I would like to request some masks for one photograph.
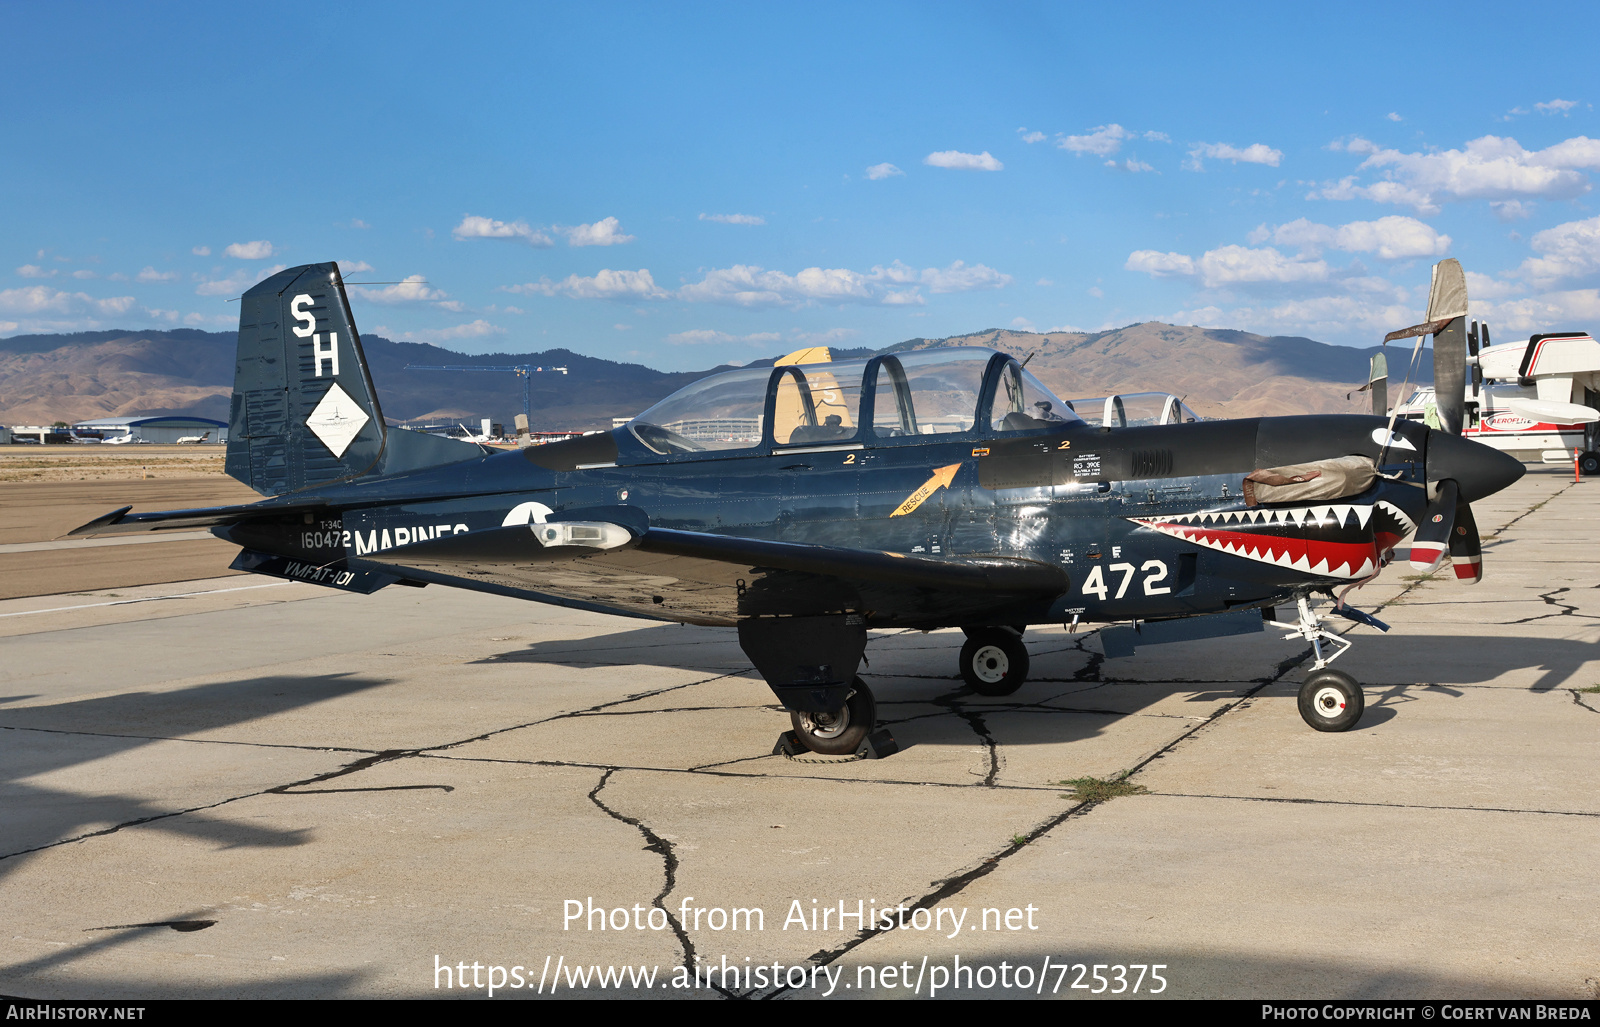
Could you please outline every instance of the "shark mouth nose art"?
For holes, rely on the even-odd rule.
[[[1401,509],[1385,500],[1363,504],[1316,504],[1127,518],[1152,530],[1224,553],[1303,573],[1350,580],[1364,578],[1377,571],[1381,555],[1416,528],[1414,523]]]

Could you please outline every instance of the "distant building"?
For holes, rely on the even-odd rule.
[[[149,417],[119,417],[91,419],[78,422],[73,426],[74,430],[97,432],[107,441],[122,435],[131,434],[152,443],[165,444],[177,443],[180,438],[191,438],[208,434],[207,443],[226,443],[228,426],[226,422],[208,418],[180,415]]]

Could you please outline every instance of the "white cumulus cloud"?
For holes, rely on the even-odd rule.
[[[284,269],[286,265],[281,264],[253,272],[244,268],[220,279],[199,279],[199,284],[195,291],[198,296],[239,296],[252,285]]]
[[[1133,134],[1118,124],[1109,124],[1094,128],[1084,135],[1068,135],[1060,137],[1057,142],[1058,147],[1080,155],[1086,153],[1105,157],[1117,152],[1125,139],[1131,138]]]
[[[1269,236],[1276,245],[1297,247],[1304,254],[1317,254],[1326,249],[1336,249],[1348,252],[1371,252],[1386,260],[1440,256],[1447,252],[1452,240],[1425,223],[1410,217],[1391,215],[1372,221],[1356,221],[1337,227],[1316,223],[1303,218],[1276,227]],[[1252,242],[1264,241],[1265,237],[1252,232]]]
[[[505,334],[505,329],[479,318],[472,322],[442,329],[423,329],[408,331],[399,331],[383,325],[374,326],[373,332],[390,338],[398,337],[432,343],[437,343]]]
[[[902,176],[906,174],[894,164],[885,162],[871,166],[866,169],[866,174],[869,180],[879,180],[896,176]]]
[[[566,234],[570,246],[607,246],[627,243],[633,241],[636,237],[621,233],[619,220],[615,217],[607,217],[592,224],[584,224],[560,230]]]
[[[667,335],[667,342],[677,345],[722,344],[740,342],[753,345],[766,345],[780,341],[782,337],[780,333],[774,332],[755,333],[739,336],[720,331],[707,329],[696,329]]]
[[[1253,248],[1236,245],[1229,245],[1205,252],[1198,260],[1183,254],[1145,250],[1133,252],[1125,263],[1125,269],[1147,273],[1154,277],[1199,276],[1204,286],[1208,288],[1239,284],[1288,283],[1326,280],[1331,275],[1328,265],[1320,260],[1286,256],[1273,247]]]
[[[758,226],[766,224],[765,219],[759,216],[740,214],[713,214],[701,213],[698,220],[739,225]]]
[[[523,294],[538,294],[548,296],[562,295],[580,299],[608,299],[619,300],[664,299],[670,294],[658,287],[648,269],[640,269],[636,271],[603,269],[592,276],[569,275],[566,279],[555,282],[543,278],[540,282],[504,287],[506,291]]]
[[[466,215],[460,224],[452,229],[452,236],[458,240],[477,239],[497,239],[523,242],[528,245],[540,248],[554,246],[553,240],[543,231],[532,227],[524,221],[506,222],[475,215]]]
[[[1003,170],[1004,165],[987,151],[977,155],[956,150],[933,152],[925,157],[923,163],[930,166],[955,169],[993,171]]]
[[[1587,192],[1592,187],[1584,171],[1600,170],[1600,141],[1579,135],[1538,151],[1525,150],[1516,140],[1488,135],[1468,142],[1462,149],[1409,153],[1379,147],[1358,138],[1342,148],[1367,155],[1357,171],[1377,171],[1383,178],[1363,186],[1353,174],[1312,192],[1307,198],[1342,200],[1362,198],[1376,202],[1412,206],[1421,214],[1438,214],[1444,203],[1477,200],[1493,201],[1521,198],[1570,199]]]
[[[935,293],[948,293],[1005,287],[1012,277],[981,264],[969,265],[959,260],[944,268],[917,269],[898,261],[888,265],[874,267],[869,273],[845,269],[807,268],[793,275],[744,264],[707,272],[701,281],[684,286],[677,291],[678,298],[693,302],[709,302],[740,306],[795,306],[813,302],[837,304],[854,303],[891,306],[923,304],[920,288],[925,287]]]
[[[447,300],[447,293],[429,286],[423,275],[416,274],[408,276],[398,283],[382,288],[355,288],[355,292],[368,301],[384,304],[395,304],[415,302],[435,302]]]
[[[1201,143],[1189,151],[1189,158],[1184,165],[1187,170],[1202,171],[1204,159],[1228,160],[1234,163],[1252,163],[1278,167],[1284,154],[1280,151],[1259,143],[1241,148],[1225,143]]]
[[[211,250],[209,246],[196,246],[191,249],[192,254],[199,256],[208,256],[211,254]]]
[[[242,243],[233,243],[226,247],[224,252],[226,256],[246,260],[257,260],[269,258],[275,253],[274,248],[271,242],[266,240],[258,240]]]
[[[1551,101],[1535,103],[1534,107],[1542,113],[1549,114],[1559,113],[1565,115],[1573,108],[1578,105],[1576,101],[1566,100],[1557,98]]]
[[[1127,270],[1146,273],[1154,277],[1188,276],[1195,274],[1195,263],[1191,257],[1180,253],[1149,250],[1139,250],[1131,253],[1124,266]]]
[[[17,268],[16,273],[21,277],[31,279],[49,278],[54,276],[58,273],[57,269],[45,269],[35,264],[27,264]]]
[[[135,276],[135,280],[142,283],[152,283],[173,281],[180,277],[177,272],[158,272],[151,266],[147,266]]]
[[[1535,233],[1530,240],[1530,246],[1539,256],[1526,259],[1519,270],[1521,274],[1538,286],[1547,286],[1561,280],[1591,274],[1600,270],[1600,216],[1566,223]]]

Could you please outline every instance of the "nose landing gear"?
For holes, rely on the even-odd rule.
[[[1285,640],[1300,637],[1311,643],[1315,657],[1314,667],[1298,693],[1298,707],[1304,721],[1317,731],[1340,732],[1353,728],[1364,712],[1364,694],[1358,682],[1348,674],[1327,668],[1329,664],[1349,649],[1354,643],[1322,628],[1320,617],[1312,612],[1308,600],[1303,597],[1298,600],[1299,618],[1297,623],[1270,622],[1273,626],[1291,629]],[[1386,626],[1366,614],[1350,618],[1388,630]],[[1331,655],[1324,655],[1324,644],[1338,646]]]

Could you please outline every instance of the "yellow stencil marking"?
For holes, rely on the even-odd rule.
[[[960,467],[959,463],[935,469],[932,477],[909,496],[890,516],[892,517],[911,514],[941,486],[949,488]]]

